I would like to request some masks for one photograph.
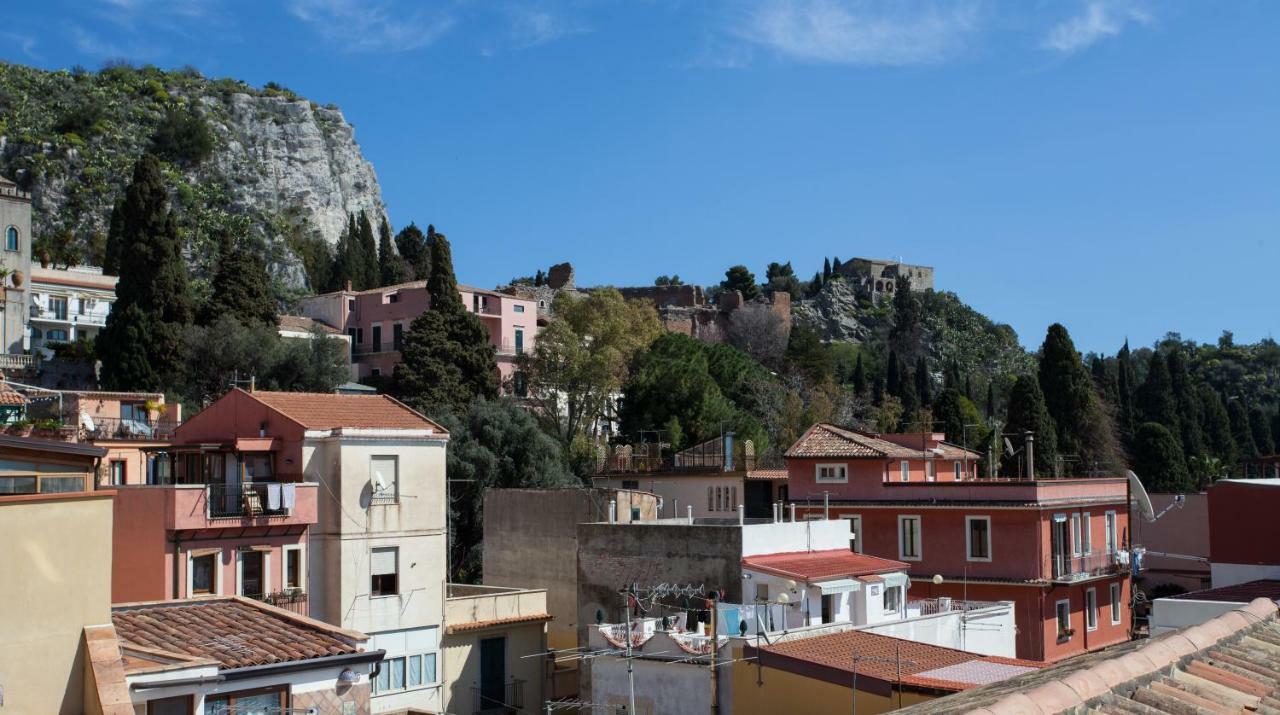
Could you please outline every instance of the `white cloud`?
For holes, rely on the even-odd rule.
[[[544,9],[528,7],[514,7],[509,12],[510,35],[517,48],[526,48],[547,44],[570,36],[590,32],[589,27]]]
[[[978,4],[971,0],[874,2],[870,0],[763,0],[747,11],[746,19],[735,28],[734,34],[753,43],[770,48],[786,56],[808,61],[866,65],[905,65],[933,63],[947,60],[965,48],[967,40],[979,30]]]
[[[1041,43],[1041,47],[1066,54],[1070,54],[1088,47],[1105,38],[1119,35],[1129,23],[1148,24],[1152,21],[1151,15],[1139,6],[1129,2],[1109,0],[1091,0],[1085,4],[1081,13],[1052,27]]]
[[[0,32],[0,38],[3,38],[7,44],[15,44],[19,47],[23,54],[32,59],[39,60],[40,56],[35,50],[37,43],[37,39],[29,35],[13,32]]]
[[[454,17],[444,13],[428,14],[418,9],[398,10],[390,3],[371,0],[293,0],[290,6],[291,14],[312,26],[324,37],[334,42],[337,49],[355,51],[402,51],[416,49],[434,43],[454,25]]]

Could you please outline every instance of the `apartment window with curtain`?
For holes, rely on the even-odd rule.
[[[1080,556],[1082,553],[1082,544],[1081,517],[1079,513],[1073,513],[1071,516],[1071,530],[1072,552],[1073,556]]]
[[[370,469],[372,489],[372,502],[377,503],[395,503],[398,499],[398,458],[394,456],[372,456]]]
[[[967,560],[987,562],[991,560],[991,548],[990,517],[984,516],[971,516],[966,518],[966,534]]]
[[[953,463],[954,478],[958,481],[963,478],[963,470],[961,462],[958,461]]]
[[[1122,586],[1119,582],[1110,584],[1110,613],[1112,626],[1120,624],[1122,616],[1122,606],[1121,602],[1122,594]]]
[[[917,516],[899,516],[899,559],[917,561],[921,559],[922,546],[921,539],[921,518]]]
[[[1105,534],[1105,546],[1107,554],[1112,554],[1116,552],[1117,548],[1117,535],[1116,512],[1112,511],[1107,511],[1104,516]]]
[[[371,596],[376,597],[398,595],[398,547],[380,547],[371,549]]]
[[[1081,553],[1086,555],[1092,553],[1091,516],[1090,512],[1084,512],[1082,516],[1081,531]]]
[[[844,464],[820,464],[816,466],[816,481],[822,483],[843,483],[847,482],[847,466]]]
[[[1060,639],[1068,638],[1072,635],[1070,621],[1070,604],[1069,600],[1060,600],[1056,602],[1055,608],[1058,630],[1058,635]]]

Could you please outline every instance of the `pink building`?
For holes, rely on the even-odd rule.
[[[361,291],[343,290],[302,299],[301,311],[304,315],[337,328],[349,336],[352,346],[352,360],[356,367],[357,377],[390,376],[400,359],[399,348],[412,320],[430,308],[430,297],[424,280]],[[516,376],[515,357],[532,348],[538,328],[536,304],[534,300],[467,286],[460,286],[460,293],[464,306],[479,317],[488,329],[497,355],[497,366],[505,389],[519,393],[523,388]]]

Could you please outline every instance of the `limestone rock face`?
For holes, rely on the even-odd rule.
[[[792,306],[792,323],[813,329],[829,341],[861,343],[871,337],[874,322],[866,312],[858,310],[858,298],[853,287],[843,280],[831,280],[812,298],[796,301]]]

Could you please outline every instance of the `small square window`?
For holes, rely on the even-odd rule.
[[[847,466],[844,464],[819,464],[816,468],[816,481],[822,483],[840,483],[847,482]]]
[[[525,306],[519,304],[513,305],[514,313],[525,313]]]
[[[376,597],[381,596],[390,596],[398,594],[398,547],[382,547],[371,549],[371,595]]]

